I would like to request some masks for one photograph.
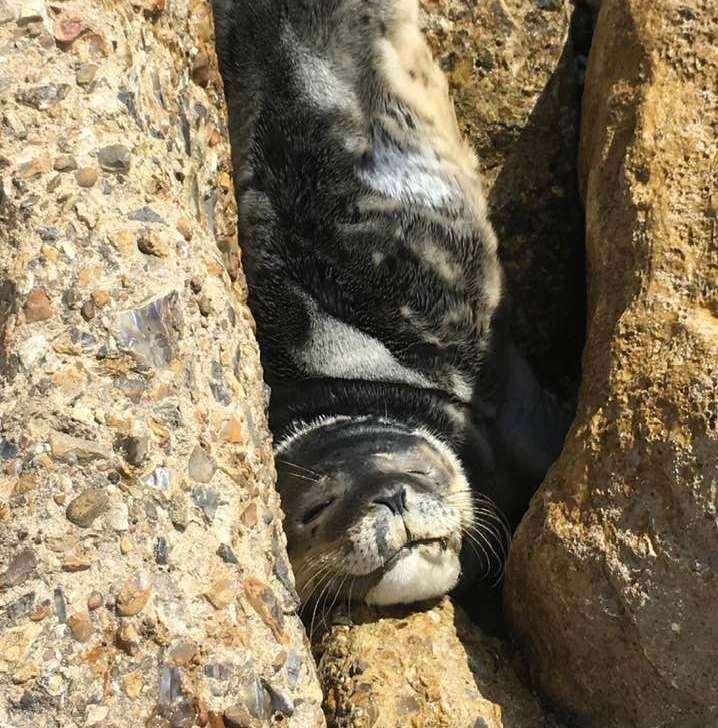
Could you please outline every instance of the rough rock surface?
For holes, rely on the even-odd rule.
[[[577,185],[577,160],[580,96],[592,23],[591,12],[580,2],[576,8],[569,0],[496,0],[488,3],[469,0],[424,0],[426,27],[434,53],[447,74],[462,129],[476,149],[489,196],[491,218],[499,238],[500,252],[513,305],[514,334],[543,381],[562,394],[572,396],[577,386],[584,325],[584,225]]]
[[[466,617],[446,598],[436,606],[421,611],[392,609],[380,617],[366,609],[353,612],[354,624],[350,627],[334,627],[320,663],[320,678],[329,688],[324,700],[329,725],[384,728],[406,727],[411,728],[552,728],[558,724],[545,717],[538,703],[516,676],[510,654],[500,641],[482,636],[469,622]]]
[[[588,44],[590,17],[562,0],[509,0],[477,3],[472,0],[423,0],[424,22],[434,53],[447,74],[462,129],[477,150],[487,185],[511,292],[516,300],[517,333],[522,345],[547,381],[569,392],[575,382],[582,338],[583,226],[577,182],[578,120],[585,48]],[[383,619],[353,627],[336,627],[323,642],[325,652],[319,674],[328,697],[326,705],[330,722],[340,726],[393,725],[440,726],[551,726],[529,694],[519,686],[505,650],[462,618],[458,637],[447,603],[442,608],[408,619]],[[488,653],[498,650],[502,668],[493,671],[486,668]],[[354,673],[357,664],[370,666],[369,679]],[[437,688],[433,692],[414,677],[407,684],[405,675],[421,675],[424,682]]]
[[[581,164],[587,214],[588,336],[578,417],[561,458],[536,497],[514,543],[505,591],[508,613],[528,659],[535,682],[559,706],[590,727],[668,726],[684,728],[718,725],[718,585],[715,574],[718,539],[718,207],[718,5],[712,0],[681,3],[651,0],[603,0],[589,63],[583,118]]]
[[[320,690],[300,621],[281,531],[260,367],[232,230],[235,224],[221,89],[212,49],[211,17],[205,0],[138,0],[118,3],[5,2],[0,11],[0,726],[254,726],[274,719],[292,727],[323,725]]]

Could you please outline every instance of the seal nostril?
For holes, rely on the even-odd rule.
[[[406,489],[402,485],[399,489],[392,493],[380,496],[374,499],[373,503],[386,506],[390,510],[393,515],[400,515],[407,510]]]

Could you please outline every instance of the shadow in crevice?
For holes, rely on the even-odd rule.
[[[530,361],[542,383],[565,400],[574,401],[580,380],[580,361],[585,339],[586,290],[585,265],[585,226],[578,179],[578,158],[582,86],[593,21],[592,12],[580,4],[574,11],[569,35],[558,64],[498,175],[490,194],[491,218],[500,240],[500,254],[506,275],[508,293],[512,306],[512,328],[516,342]]]

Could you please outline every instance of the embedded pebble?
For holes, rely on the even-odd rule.
[[[231,547],[223,543],[218,548],[216,554],[226,563],[235,564],[235,565],[239,563],[236,556]]]
[[[235,598],[236,592],[230,579],[226,578],[222,578],[215,581],[207,592],[205,592],[205,596],[214,607],[219,610],[226,608]]]
[[[192,496],[195,503],[202,511],[207,521],[211,523],[213,521],[219,506],[219,498],[217,494],[213,489],[203,486],[198,486],[192,490]]]
[[[95,590],[91,592],[87,599],[87,606],[88,610],[93,611],[101,607],[103,603],[103,596],[101,592]]]
[[[116,634],[116,642],[118,647],[126,653],[130,655],[136,654],[139,648],[140,640],[140,635],[130,620],[122,619]]]
[[[75,173],[75,178],[78,185],[83,188],[90,188],[94,186],[98,178],[98,170],[94,167],[80,167]]]
[[[51,433],[49,440],[52,456],[58,460],[68,462],[81,462],[85,463],[97,460],[107,460],[112,458],[112,451],[98,443],[72,436],[56,431]]]
[[[98,488],[89,488],[72,500],[69,504],[66,510],[66,515],[69,520],[80,527],[89,528],[97,517],[107,510],[109,503],[109,499],[104,489]]]
[[[188,467],[188,473],[190,478],[199,483],[209,483],[212,479],[217,469],[216,463],[199,444],[193,450],[190,456]]]
[[[129,172],[131,164],[131,153],[129,149],[122,144],[117,143],[103,147],[98,151],[97,156],[100,167],[107,172],[116,173],[125,173]]]
[[[167,541],[164,537],[158,537],[155,542],[153,551],[155,560],[158,565],[167,565],[168,561],[168,553],[169,551]]]
[[[170,248],[165,238],[155,231],[151,230],[146,230],[137,238],[137,246],[140,251],[145,254],[157,257],[167,257],[170,252]]]
[[[152,223],[164,223],[163,219],[159,214],[149,207],[146,206],[130,212],[127,216],[129,220]]]
[[[116,598],[116,605],[118,613],[122,616],[133,616],[142,611],[149,599],[152,589],[151,583],[148,576],[144,573],[140,573],[126,580]]]
[[[76,72],[76,83],[81,86],[86,87],[90,85],[94,81],[97,70],[97,65],[86,63],[79,66]]]
[[[66,97],[71,87],[67,84],[47,84],[39,86],[28,88],[18,92],[17,97],[18,101],[28,106],[30,106],[40,111],[46,111],[56,105]]]
[[[53,314],[51,302],[46,292],[41,288],[34,288],[29,293],[25,303],[24,310],[26,321],[29,323],[44,321],[50,318]]]
[[[63,154],[55,158],[53,165],[53,170],[60,172],[67,172],[77,169],[77,163],[75,159],[72,155]]]
[[[85,613],[78,613],[70,616],[67,620],[67,624],[74,639],[79,642],[87,642],[93,634],[94,630],[89,614]]]
[[[35,554],[31,548],[23,548],[13,556],[5,572],[0,575],[0,589],[16,587],[22,584],[28,579],[35,569],[37,564],[37,559]]]
[[[147,457],[150,443],[149,435],[144,434],[142,435],[134,435],[126,437],[122,443],[122,448],[128,463],[136,467],[141,466]]]
[[[127,505],[123,500],[113,505],[107,515],[106,521],[108,526],[113,530],[117,532],[123,532],[129,530],[129,510]]]
[[[86,321],[90,321],[95,318],[96,314],[96,306],[92,300],[87,300],[82,306],[80,310],[81,315]]]

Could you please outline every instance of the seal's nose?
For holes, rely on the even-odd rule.
[[[376,497],[373,501],[374,503],[386,506],[390,510],[393,515],[402,515],[407,509],[406,492],[406,488],[402,485],[392,492]]]

